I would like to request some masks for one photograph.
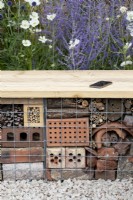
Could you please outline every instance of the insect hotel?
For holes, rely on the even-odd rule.
[[[69,178],[84,179],[108,179],[112,180],[133,177],[133,77],[133,71],[11,71],[0,71],[0,180],[42,179],[53,180],[64,180]],[[102,88],[92,88],[89,86],[97,81],[112,81],[112,84]]]

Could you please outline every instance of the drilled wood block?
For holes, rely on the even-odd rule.
[[[65,168],[65,148],[47,148],[47,167],[50,168]]]
[[[95,170],[95,179],[99,179],[110,180],[115,180],[116,178],[116,171],[114,170],[101,171]]]
[[[43,105],[24,105],[24,126],[27,127],[43,127],[44,125],[43,121],[44,122],[43,118],[44,119],[43,113],[44,113],[43,109]]]
[[[89,119],[87,118],[80,118],[76,119],[74,118],[72,119],[48,119],[47,122],[47,146],[84,146],[88,146],[89,144]]]
[[[34,147],[30,148],[3,148],[2,150],[1,159],[1,163],[5,164],[18,163],[27,163],[40,162],[44,161],[43,150],[44,152],[43,148],[37,147]]]
[[[24,128],[3,128],[2,131],[2,147],[16,147],[14,148],[19,147],[17,148],[26,147],[43,147],[44,145],[44,139],[43,132],[43,128],[26,128],[22,127]]]
[[[76,168],[74,169],[79,168],[85,168],[85,149],[83,148],[66,148],[66,168]]]

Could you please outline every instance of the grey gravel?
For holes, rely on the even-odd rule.
[[[55,182],[51,182],[40,180],[39,181],[35,180],[31,181],[31,182],[27,180],[17,181],[16,182],[12,181],[6,181],[0,182],[0,200],[132,200],[133,198],[133,180],[132,178],[127,180],[126,179],[113,181],[108,180],[108,181],[101,180],[101,179],[97,181],[91,180],[78,180],[74,179],[70,180],[70,179],[66,180],[63,182],[59,181]]]

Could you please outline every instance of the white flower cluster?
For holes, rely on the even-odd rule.
[[[70,50],[75,48],[80,42],[80,40],[78,39],[74,39],[76,40],[70,40],[69,44],[69,48]]]
[[[133,63],[131,60],[128,60],[132,58],[131,57],[130,55],[126,57],[126,61],[123,62],[119,65],[122,67],[129,65],[132,65]],[[127,53],[128,49],[131,48],[132,44],[131,41],[130,43],[126,43],[123,48],[124,52]]]
[[[120,6],[120,11],[122,14],[127,12],[128,8],[124,6],[122,6],[121,8]]]
[[[53,21],[55,19],[56,15],[55,13],[51,14],[48,14],[47,17],[48,20]]]
[[[4,4],[3,0],[0,0],[0,10],[4,8],[5,5]]]
[[[130,33],[130,34],[133,38],[133,11],[127,11],[127,17],[126,18],[128,22],[127,29]]]
[[[21,23],[20,27],[24,29],[28,29],[31,25],[33,28],[36,27],[38,24],[39,26],[39,16],[37,12],[32,12],[30,16],[30,20],[29,21],[27,20],[23,20]]]
[[[29,20],[24,20],[22,21],[20,26],[21,28],[27,30],[27,29],[31,30],[29,31],[33,33],[36,32],[36,33],[39,32],[37,33],[41,32],[41,29],[36,28],[37,29],[32,29],[34,28],[38,25],[39,25],[40,21],[39,23],[39,16],[37,12],[32,12],[30,16],[29,15],[30,20],[28,21]],[[53,41],[48,39],[44,36],[39,36],[38,40],[43,43],[50,42],[51,42]],[[31,41],[29,40],[23,40],[22,43],[25,47],[29,47],[31,45]],[[56,14],[50,14],[52,15],[47,15],[47,19],[51,21],[56,17]]]

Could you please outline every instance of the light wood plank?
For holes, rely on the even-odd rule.
[[[58,98],[60,97],[75,98],[77,97],[82,98],[133,98],[133,71],[116,71],[104,70],[98,71],[100,70],[88,71],[38,71],[34,70],[32,71],[0,71],[0,97],[5,98],[48,98],[52,97]],[[114,82],[113,84],[107,87],[102,89],[90,88],[89,85],[100,80],[105,80]]]

